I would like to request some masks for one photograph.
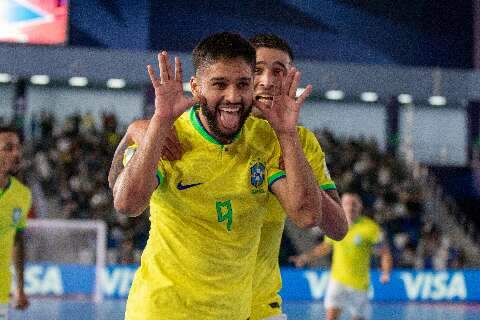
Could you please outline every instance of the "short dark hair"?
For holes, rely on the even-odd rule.
[[[284,52],[288,54],[292,63],[294,59],[293,52],[287,41],[274,34],[268,33],[264,33],[262,34],[256,34],[249,40],[252,45],[255,49],[262,48],[262,47],[267,48],[276,49]]]
[[[9,125],[11,126],[0,125],[0,134],[5,133],[13,133],[17,135],[19,135],[19,130],[15,128],[16,127]]]
[[[202,40],[193,50],[192,55],[193,66],[195,74],[201,69],[207,66],[215,63],[221,60],[226,59],[242,58],[251,66],[253,71],[255,68],[256,57],[255,50],[251,44],[238,33],[224,32],[213,34]]]

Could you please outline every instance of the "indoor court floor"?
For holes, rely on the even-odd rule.
[[[10,320],[123,320],[125,304],[125,300],[107,300],[100,304],[96,304],[90,301],[80,300],[68,300],[46,299],[44,298],[31,300],[31,305],[29,309],[23,312],[15,311],[10,314]],[[480,319],[480,304],[448,304],[432,303],[428,304],[420,303],[376,303],[372,305],[372,320],[434,320],[476,320]],[[325,311],[321,302],[312,303],[292,302],[288,302],[284,304],[284,310],[288,316],[288,320],[319,320],[324,319]],[[345,313],[341,319],[350,319]]]

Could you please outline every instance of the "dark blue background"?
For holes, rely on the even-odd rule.
[[[386,64],[394,63],[417,66],[434,66],[467,68],[472,66],[473,33],[472,28],[472,1],[437,1],[415,0],[390,1],[378,0],[312,0],[232,1],[192,1],[182,0],[170,1],[138,0],[134,1],[124,0],[70,0],[70,45],[112,48],[191,51],[198,40],[213,32],[228,30],[240,32],[247,37],[259,32],[275,32],[289,41],[298,57],[323,61]]]

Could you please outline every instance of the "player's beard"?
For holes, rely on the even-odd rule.
[[[229,133],[222,131],[218,122],[217,112],[220,112],[219,108],[223,105],[219,104],[212,108],[206,105],[208,104],[201,104],[201,110],[207,121],[209,128],[212,132],[215,137],[222,143],[227,144],[232,142],[234,138],[242,128],[252,109],[252,105],[246,106],[242,104],[240,111],[240,117],[237,130]]]

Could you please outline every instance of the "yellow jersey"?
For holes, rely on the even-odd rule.
[[[198,106],[178,118],[174,125],[184,153],[180,161],[160,161],[158,167],[159,185],[150,199],[150,212],[151,228],[149,238],[141,259],[141,265],[136,273],[129,295],[126,310],[126,319],[213,319],[246,320],[250,315],[252,296],[252,280],[261,228],[268,199],[274,196],[267,190],[275,181],[285,176],[279,165],[280,149],[274,132],[266,121],[249,117],[233,142],[228,145],[222,145],[209,135],[198,118]]]
[[[278,261],[279,257],[279,252],[286,216],[285,212],[276,197],[270,197],[267,206],[267,212],[261,230],[261,235],[255,267],[253,282],[253,290],[252,311],[251,320],[255,320],[262,319],[281,314],[281,298],[279,294],[282,284],[280,269]],[[328,169],[326,165],[325,156],[317,139],[311,131],[303,127],[297,127],[303,150],[316,178],[319,185],[323,190],[332,190],[336,189],[335,184],[331,178]]]
[[[14,177],[11,177],[7,186],[0,194],[0,242],[1,246],[0,251],[0,304],[7,304],[9,300],[9,296],[12,280],[12,276],[10,271],[10,267],[16,231],[21,231],[25,229],[27,216],[31,206],[31,193],[29,189]]]
[[[331,277],[337,281],[349,287],[360,290],[367,291],[370,284],[370,276],[369,272],[371,255],[375,246],[381,242],[381,230],[378,224],[370,218],[363,216],[359,216],[351,226],[345,238],[340,241],[336,241],[326,237],[325,241],[332,245],[333,251],[331,273]]]

